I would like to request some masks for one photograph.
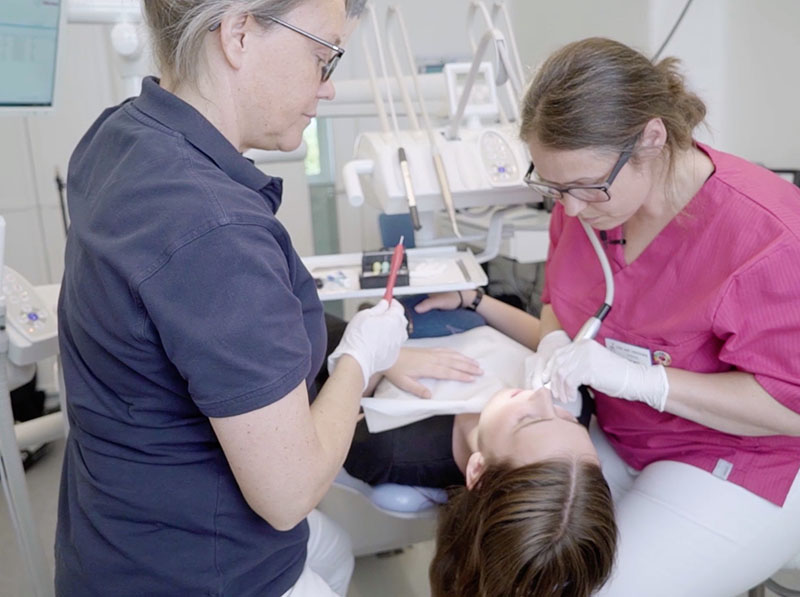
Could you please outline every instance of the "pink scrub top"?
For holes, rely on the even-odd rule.
[[[697,143],[713,162],[716,170],[682,212],[672,220],[633,263],[627,265],[621,244],[605,243],[616,286],[613,306],[596,339],[603,345],[609,338],[649,350],[653,362],[694,372],[711,373],[738,370],[752,373],[760,385],[775,399],[793,411],[800,412],[800,190],[764,168]],[[785,436],[745,437],[724,433],[667,413],[660,413],[644,404],[596,394],[597,420],[621,458],[638,470],[657,460],[673,460],[693,465],[743,487],[781,506],[800,467],[800,438]],[[559,204],[552,215],[543,303],[549,303],[567,333],[572,337],[603,301],[606,286],[598,260],[577,218],[567,217]],[[621,239],[622,227],[607,231],[607,241]]]

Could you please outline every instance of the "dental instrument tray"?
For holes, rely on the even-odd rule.
[[[445,247],[413,248],[406,250],[394,291],[395,296],[473,289],[489,283],[486,274],[469,248],[460,250],[454,246]],[[383,295],[388,275],[380,274],[380,282],[376,279],[376,286],[362,286],[361,279],[364,273],[365,264],[379,263],[382,271],[384,255],[388,255],[391,262],[391,251],[380,251],[309,256],[301,259],[315,280],[321,301],[357,298],[377,298]],[[373,255],[381,258],[368,259]],[[403,280],[402,273],[408,278]]]
[[[393,250],[385,250],[370,252],[364,252],[361,261],[361,273],[359,276],[359,284],[361,289],[386,288],[390,273],[390,266]],[[400,266],[397,273],[395,287],[408,286],[409,281],[408,259],[404,251]]]

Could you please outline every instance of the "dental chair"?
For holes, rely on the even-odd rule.
[[[767,597],[767,588],[771,593],[780,597],[800,597],[800,589],[792,589],[785,586],[770,578],[748,592],[748,597]],[[785,564],[780,571],[800,571],[800,554],[797,554],[794,558]]]
[[[373,486],[353,477],[342,468],[318,509],[335,521],[350,535],[353,546],[353,552],[356,557],[390,552],[433,538],[435,534],[437,506],[447,501],[446,491],[441,489],[407,486],[389,483]]]

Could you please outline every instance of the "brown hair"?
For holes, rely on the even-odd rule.
[[[691,147],[693,129],[705,119],[706,107],[702,100],[686,88],[683,77],[678,70],[679,61],[671,56],[655,64],[638,51],[613,40],[595,37],[568,44],[550,56],[539,69],[523,98],[520,135],[525,142],[535,137],[541,144],[554,149],[571,150],[592,147],[602,147],[620,151],[643,130],[649,120],[660,117],[667,131],[668,170],[672,171],[673,159],[678,150]]]
[[[617,534],[610,491],[597,464],[583,460],[551,459],[516,468],[506,464],[490,464],[483,473],[477,486],[471,490],[457,489],[440,512],[436,552],[430,568],[430,578],[433,597],[587,597],[607,580],[613,564]]]
[[[264,26],[270,26],[269,18],[282,16],[309,0],[143,0],[143,12],[151,33],[154,58],[161,73],[180,83],[194,84],[197,80],[199,59],[203,56],[201,49],[210,28],[219,23],[225,14],[251,14]],[[358,17],[364,8],[365,0],[345,0],[347,16],[351,18]]]

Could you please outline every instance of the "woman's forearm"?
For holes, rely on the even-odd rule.
[[[540,340],[549,333],[554,331],[563,329],[562,325],[555,314],[551,304],[543,304],[540,317]]]
[[[669,392],[665,411],[726,433],[745,436],[789,435],[800,436],[800,414],[784,406],[765,391],[752,374],[738,371],[710,374],[668,368]]]
[[[539,326],[539,319],[522,310],[486,295],[485,295],[478,306],[476,310],[486,321],[489,325],[523,345],[532,349],[537,346],[540,338]],[[471,304],[475,296],[475,290],[462,291],[464,305]]]
[[[324,496],[345,459],[355,428],[363,379],[361,367],[349,354],[345,354],[309,409],[305,380],[285,396],[263,407],[239,415],[209,419],[244,497],[252,509],[278,530],[289,530],[302,521]]]

